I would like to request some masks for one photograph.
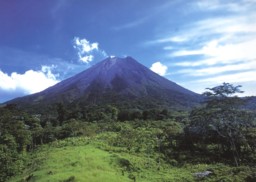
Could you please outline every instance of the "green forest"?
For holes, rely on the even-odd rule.
[[[235,95],[242,92],[241,87],[227,83],[223,84],[212,88],[207,88],[202,104],[195,107],[190,110],[174,110],[167,107],[151,108],[131,108],[125,109],[112,104],[86,106],[76,105],[68,106],[61,103],[54,104],[47,108],[42,108],[44,114],[27,112],[13,104],[0,106],[0,181],[15,181],[20,182],[31,181],[60,181],[64,182],[83,181],[162,181],[166,182],[171,181],[243,181],[252,182],[256,181],[256,111],[246,109],[244,99]]]

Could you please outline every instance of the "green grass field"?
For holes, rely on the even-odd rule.
[[[11,181],[40,181],[44,182],[51,181],[68,181],[109,182],[142,181],[184,181],[185,179],[188,181],[193,181],[193,176],[189,172],[189,171],[177,168],[165,168],[161,166],[153,159],[147,157],[142,154],[134,155],[136,154],[130,154],[121,149],[118,151],[110,151],[106,148],[108,151],[101,149],[107,147],[98,142],[88,142],[86,138],[71,138],[61,141],[52,143],[51,145],[45,145],[41,147],[31,155],[31,162],[26,170],[20,175],[10,180]]]
[[[200,181],[194,177],[193,173],[210,169],[214,170],[214,175],[200,180],[201,181],[243,181],[247,175],[248,168],[244,167],[234,169],[230,167],[220,164],[211,165],[203,164],[186,164],[181,167],[173,166],[160,159],[157,152],[150,156],[142,152],[137,153],[128,151],[126,148],[109,146],[105,141],[100,139],[103,136],[91,138],[84,137],[78,138],[69,138],[64,140],[56,141],[50,144],[44,145],[40,147],[35,151],[29,154],[29,160],[26,170],[21,174],[16,176],[8,181],[15,182],[20,182],[24,181],[33,182],[76,182],[124,182],[128,181],[149,182],[167,182]]]
[[[39,154],[44,155],[46,159],[42,164],[38,171],[36,171],[33,173],[36,179],[43,181],[67,181],[73,179],[77,181],[128,181],[126,177],[118,174],[118,170],[114,168],[110,165],[111,161],[111,156],[109,153],[99,149],[91,145],[86,145],[84,146],[69,146],[61,148],[53,148],[53,149],[45,151]]]

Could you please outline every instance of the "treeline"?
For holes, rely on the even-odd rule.
[[[62,103],[58,103],[51,109],[57,112],[52,112],[49,117],[55,116],[56,120],[52,122],[59,122],[53,125],[62,125],[63,121],[71,119],[78,119],[91,122],[95,121],[99,122],[116,121],[132,121],[137,119],[142,120],[161,120],[173,118],[180,119],[180,120],[185,117],[183,115],[184,111],[171,111],[167,108],[154,108],[150,109],[138,108],[123,109],[119,109],[119,107],[107,104],[105,105],[92,105],[86,106],[77,104],[65,105]]]
[[[190,112],[189,119],[189,123],[184,127],[183,132],[176,146],[176,152],[168,154],[171,156],[177,154],[178,159],[185,152],[185,157],[183,156],[186,160],[195,161],[199,159],[204,162],[210,163],[215,162],[222,162],[231,164],[237,166],[241,164],[254,165],[256,158],[256,119],[255,121],[256,112],[241,109],[244,102],[244,100],[236,96],[237,93],[241,93],[240,88],[242,86],[234,86],[228,83],[223,83],[222,85],[207,89],[210,90],[204,93],[205,99],[203,106],[194,109]],[[170,148],[168,145],[166,149]]]
[[[39,145],[62,139],[69,137],[84,136],[94,137],[101,133],[117,133],[114,135],[106,136],[104,139],[111,145],[115,147],[126,147],[128,151],[135,152],[143,151],[151,155],[158,153],[162,160],[168,161],[172,165],[181,165],[187,162],[197,163],[201,162],[206,163],[222,162],[237,166],[241,164],[249,165],[256,163],[256,129],[255,112],[241,109],[242,100],[234,95],[240,92],[240,86],[236,87],[230,84],[224,83],[223,85],[215,87],[204,93],[205,101],[200,107],[194,108],[191,112],[179,111],[171,111],[167,108],[161,109],[150,109],[144,110],[136,108],[127,110],[121,109],[111,105],[99,106],[83,106],[75,105],[69,108],[60,103],[52,106],[52,110],[44,115],[31,115],[16,108],[15,105],[9,105],[0,108],[0,181],[6,181],[9,177],[21,172],[25,165],[26,161],[26,153],[32,151]]]
[[[130,121],[149,120],[157,120],[169,118],[171,117],[171,113],[165,109],[153,109],[145,111],[135,110],[126,110],[120,111],[115,107],[110,105],[104,106],[96,106],[83,108],[73,107],[69,109],[60,103],[52,106],[53,109],[44,115],[36,114],[29,114],[19,109],[14,105],[8,105],[0,108],[0,181],[6,181],[9,177],[19,173],[25,167],[27,152],[33,151],[37,146],[69,137],[84,136],[95,136],[99,133],[115,130],[118,130],[118,122]],[[178,119],[179,113],[176,113]]]

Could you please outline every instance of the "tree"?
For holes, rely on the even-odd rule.
[[[16,174],[17,174],[22,171],[22,170],[24,166],[24,162],[22,157],[23,156],[19,154],[17,150],[18,145],[14,136],[8,133],[2,133],[0,136],[0,181],[1,182],[7,181],[7,179]]]
[[[110,105],[107,105],[105,109],[105,112],[106,114],[111,120],[116,121],[118,118],[118,114],[119,112],[118,108],[115,107]]]
[[[57,105],[57,109],[58,117],[57,118],[59,122],[59,125],[62,125],[65,120],[67,119],[68,113],[68,112],[63,103],[58,103]]]
[[[220,144],[223,152],[232,153],[233,158],[237,167],[240,159],[239,155],[241,151],[241,146],[246,142],[246,138],[244,134],[246,130],[253,126],[253,118],[249,112],[241,109],[241,105],[243,104],[243,100],[234,94],[241,93],[243,92],[240,89],[241,85],[235,86],[228,83],[223,83],[222,85],[211,88],[206,88],[209,90],[203,94],[205,97],[205,103],[204,107],[195,109],[191,112],[190,117],[191,123],[185,131],[189,136],[190,140],[198,141],[204,149],[208,144],[215,143]],[[195,136],[194,138],[191,136]]]

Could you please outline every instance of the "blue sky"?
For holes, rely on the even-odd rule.
[[[40,91],[91,66],[109,56],[131,56],[149,68],[161,75],[189,89],[198,93],[204,92],[206,87],[212,87],[225,82],[242,85],[245,92],[243,96],[256,95],[256,0],[190,0],[107,0],[45,0],[41,1],[29,0],[9,0],[0,2],[0,102]]]

